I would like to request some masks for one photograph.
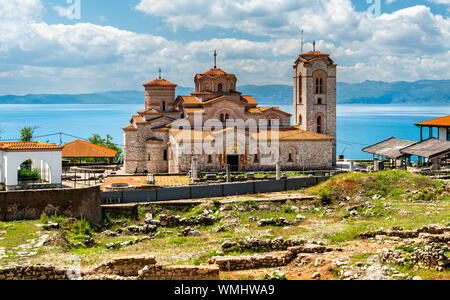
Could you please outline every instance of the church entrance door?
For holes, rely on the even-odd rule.
[[[228,155],[227,158],[227,162],[230,166],[230,170],[233,172],[238,172],[239,170],[239,156],[237,155]]]

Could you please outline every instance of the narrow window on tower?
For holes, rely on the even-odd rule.
[[[212,155],[208,155],[208,163],[212,163]]]
[[[221,93],[223,92],[223,86],[224,85],[220,84],[218,86],[218,92]]]
[[[318,102],[316,102],[320,105],[322,105],[322,98],[318,98]]]
[[[168,152],[169,151],[165,150],[163,152],[163,161],[167,161],[168,159]]]
[[[292,153],[289,153],[288,163],[289,162],[293,162]]]
[[[259,158],[258,154],[255,154],[254,158],[254,162],[257,163],[259,163]]]
[[[162,103],[162,111],[166,111],[166,103],[164,100]]]
[[[322,133],[322,118],[323,117],[319,116],[317,118],[317,133]]]
[[[298,91],[299,95],[298,93],[299,104],[302,104],[303,100],[302,102],[302,77],[300,74],[299,79]]]

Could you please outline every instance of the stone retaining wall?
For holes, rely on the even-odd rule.
[[[147,266],[139,272],[138,280],[219,280],[219,267],[215,266],[168,266],[155,265],[151,266]]]
[[[123,276],[138,276],[139,271],[145,267],[150,265],[151,266],[157,264],[156,260],[154,256],[141,256],[137,257],[119,258],[105,262],[98,266],[92,271],[88,274],[103,274]]]
[[[163,266],[158,264],[154,256],[141,256],[139,257],[117,258],[103,263],[84,275],[84,279],[104,279],[109,280],[113,279],[136,280],[219,280],[219,268],[216,266]]]
[[[91,188],[71,189],[31,190],[27,191],[0,192],[0,221],[12,221],[24,219],[39,219],[42,214],[53,215],[54,214],[71,217],[83,217],[95,223],[100,223],[102,218],[100,203],[100,187],[89,187]]]
[[[63,268],[58,268],[51,265],[37,265],[33,266],[18,266],[4,269],[0,269],[0,280],[68,280],[67,269]]]
[[[226,271],[243,270],[265,268],[279,267],[287,265],[301,253],[321,253],[330,252],[335,250],[339,251],[339,249],[328,248],[328,247],[317,245],[307,245],[303,246],[289,247],[287,251],[265,254],[259,254],[248,256],[241,256],[215,257],[210,260],[209,263],[218,265],[221,271]]]

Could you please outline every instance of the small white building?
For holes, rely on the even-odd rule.
[[[22,164],[27,161],[31,161],[31,168],[39,170],[41,179],[35,187],[48,188],[54,188],[61,187],[62,163],[62,146],[40,142],[0,142],[0,185],[6,186],[6,190],[18,190],[30,188],[27,184],[19,181],[18,174]]]

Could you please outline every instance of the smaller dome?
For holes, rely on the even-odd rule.
[[[164,79],[156,79],[152,81],[145,84],[143,85],[146,86],[167,86],[176,87],[177,85],[168,81]]]
[[[233,74],[228,73],[219,68],[213,68],[206,72],[201,74],[199,74],[195,77],[200,78],[206,76],[212,77],[212,78],[225,75],[225,76],[230,77],[235,77],[235,75]]]

